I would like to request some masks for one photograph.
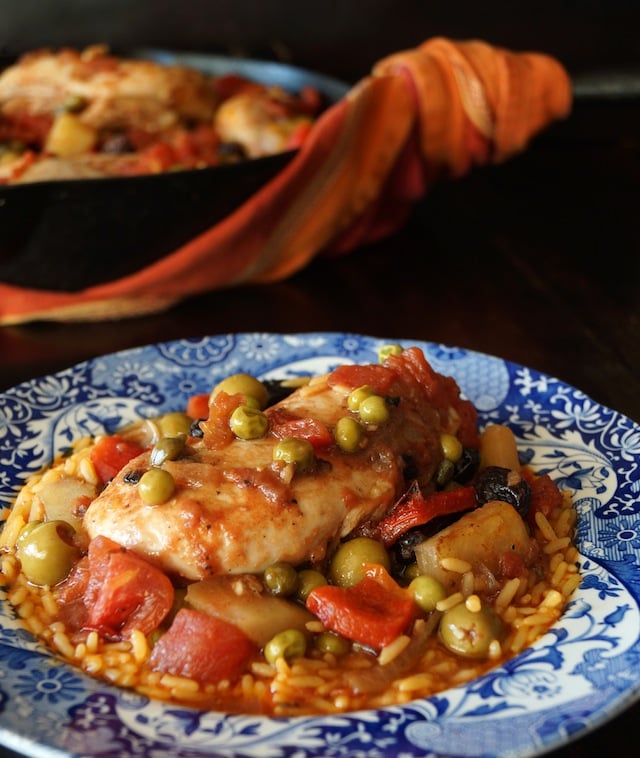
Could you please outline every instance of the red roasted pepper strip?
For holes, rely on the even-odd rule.
[[[378,650],[389,644],[406,630],[415,617],[416,607],[412,598],[390,579],[386,581],[374,575],[366,574],[362,580],[355,585],[345,588],[332,585],[324,585],[313,590],[307,598],[307,608],[321,620],[324,626],[346,638]]]
[[[474,509],[478,504],[475,490],[473,486],[469,486],[436,492],[424,497],[415,482],[410,488],[394,506],[387,516],[377,525],[376,534],[386,547],[393,545],[400,536],[413,527],[422,526],[437,517],[449,515]]]

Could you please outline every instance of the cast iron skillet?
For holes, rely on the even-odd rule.
[[[228,215],[283,168],[296,152],[291,151],[274,156],[203,169],[136,177],[57,181],[0,187],[0,281],[9,284],[60,291],[74,291],[115,279],[140,269],[167,254]],[[295,92],[310,84],[321,93],[328,105],[340,99],[348,90],[347,85],[329,77],[285,64],[160,50],[139,49],[128,56],[190,66],[215,75],[235,72],[258,82],[278,85]]]

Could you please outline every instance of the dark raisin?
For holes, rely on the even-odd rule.
[[[506,502],[512,505],[524,518],[527,514],[531,498],[531,490],[529,485],[518,472],[502,467],[490,466],[480,471],[473,484],[480,504],[495,500]]]

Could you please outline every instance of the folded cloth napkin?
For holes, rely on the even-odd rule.
[[[90,320],[122,318],[162,310],[193,294],[249,283],[265,283],[289,277],[317,255],[344,253],[394,232],[405,222],[412,208],[439,179],[461,177],[475,165],[500,162],[524,149],[531,138],[554,120],[568,116],[571,108],[571,83],[561,63],[544,54],[511,52],[480,41],[456,41],[434,37],[416,48],[391,55],[377,63],[369,74],[318,119],[305,143],[284,169],[234,212],[174,252],[130,275],[77,292],[45,291],[0,283],[0,325],[37,320]]]

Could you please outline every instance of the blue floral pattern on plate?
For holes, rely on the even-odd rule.
[[[316,374],[346,362],[376,362],[378,348],[389,341],[420,345],[436,370],[452,375],[479,410],[482,423],[499,422],[512,426],[526,459],[572,493],[579,514],[577,537],[583,582],[560,621],[530,649],[471,683],[403,706],[340,715],[282,719],[209,713],[150,700],[92,679],[54,657],[24,629],[0,590],[0,741],[8,747],[32,755],[149,757],[160,754],[176,756],[262,756],[306,758],[313,756],[501,756],[519,758],[545,752],[597,727],[640,697],[640,427],[559,380],[491,356],[443,345],[338,333],[278,334],[249,333],[208,337],[147,346],[93,359],[49,377],[29,381],[0,395],[0,509],[9,509],[21,484],[81,435],[114,430],[138,417],[182,408],[191,394],[206,391],[224,375],[242,370],[267,378]]]

